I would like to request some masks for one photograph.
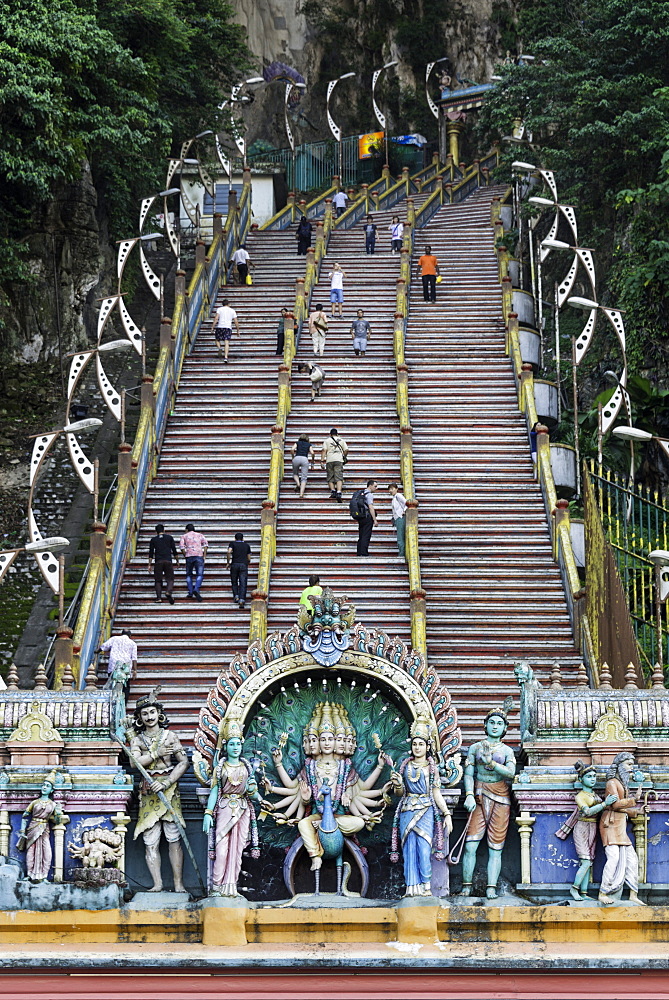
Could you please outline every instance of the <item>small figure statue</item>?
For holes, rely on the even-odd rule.
[[[167,729],[169,724],[161,703],[155,700],[153,691],[149,696],[139,699],[136,706],[133,719],[134,736],[129,749],[154,780],[149,785],[144,779],[140,787],[140,805],[134,840],[141,834],[144,840],[146,863],[153,880],[150,892],[160,892],[163,888],[161,871],[160,846],[161,829],[168,843],[169,856],[173,874],[175,892],[186,892],[183,882],[183,854],[180,830],[172,816],[183,826],[178,782],[188,768],[188,758],[178,738]],[[161,791],[168,804],[158,796]]]
[[[84,831],[81,846],[71,842],[67,847],[71,857],[81,859],[82,867],[87,868],[102,869],[108,864],[117,865],[122,855],[122,838],[119,833],[99,827],[97,827],[90,831]]]
[[[628,817],[635,816],[639,811],[637,804],[643,779],[639,784],[636,797],[630,797],[630,779],[635,762],[633,754],[626,751],[616,755],[606,774],[606,788],[607,798],[614,795],[616,800],[604,809],[599,822],[600,837],[605,850],[606,860],[600,884],[599,901],[608,905],[620,900],[625,882],[629,887],[629,900],[643,906],[638,897],[638,880],[639,864],[638,857],[626,830]]]
[[[486,739],[472,745],[468,754],[464,773],[465,809],[471,814],[468,820],[462,872],[463,876],[462,896],[471,896],[477,849],[485,834],[487,838],[489,851],[488,860],[486,898],[491,899],[497,898],[497,886],[501,869],[501,857],[507,833],[511,810],[510,786],[515,774],[515,758],[512,749],[501,741],[509,726],[505,709],[493,709],[485,716],[484,725]]]
[[[19,851],[26,850],[26,875],[33,882],[45,881],[48,877],[53,855],[50,838],[49,823],[56,824],[63,822],[63,812],[59,803],[52,799],[55,785],[55,771],[53,771],[43,780],[40,796],[29,803],[23,814],[17,844]]]
[[[394,819],[390,861],[398,861],[398,833],[401,843],[407,896],[432,896],[431,881],[432,876],[431,855],[443,858],[445,836],[444,827],[449,834],[452,829],[452,821],[448,807],[441,793],[438,765],[435,755],[435,735],[429,723],[419,720],[411,726],[411,756],[401,763],[398,770],[391,771],[390,782],[393,788],[401,797]]]
[[[570,890],[571,896],[577,900],[589,900],[588,889],[596,849],[597,817],[604,809],[617,801],[618,795],[614,793],[608,794],[604,801],[594,791],[597,779],[596,767],[592,766],[586,767],[581,761],[577,761],[574,766],[582,787],[575,797],[576,808],[572,814],[556,832],[557,837],[564,840],[572,833],[574,844],[580,863]]]
[[[272,807],[261,798],[251,763],[241,756],[243,745],[242,729],[239,723],[233,720],[222,720],[219,730],[219,740],[213,763],[211,787],[203,822],[204,833],[210,835],[210,849],[214,858],[212,885],[210,895],[234,897],[238,895],[237,885],[241,868],[243,851],[250,840],[252,844],[252,857],[259,858],[257,822],[252,800],[256,800],[268,811]],[[225,757],[218,762],[223,741],[225,741]]]

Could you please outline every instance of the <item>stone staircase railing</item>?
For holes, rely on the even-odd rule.
[[[571,540],[570,519],[567,500],[558,500],[551,462],[551,452],[548,428],[538,421],[534,389],[534,376],[531,364],[523,364],[520,341],[518,314],[513,311],[513,291],[509,268],[509,255],[504,247],[497,245],[496,250],[499,267],[499,278],[502,289],[503,314],[506,331],[506,352],[511,358],[518,393],[519,407],[525,418],[528,432],[537,425],[537,474],[543,497],[551,532],[554,559],[559,565],[575,639],[584,661],[590,672],[590,677],[594,686],[598,686],[598,667],[588,618],[585,609],[585,595],[579,576]],[[501,237],[504,231],[501,199],[494,199],[491,210],[491,223]]]
[[[293,312],[285,317],[284,352],[283,362],[279,367],[278,375],[276,419],[271,431],[271,449],[268,479],[267,498],[262,502],[260,548],[258,562],[258,577],[256,590],[252,593],[249,632],[249,644],[256,640],[263,644],[267,635],[267,609],[272,567],[276,554],[276,519],[278,510],[280,487],[284,474],[285,436],[286,425],[291,406],[292,363],[296,352],[303,323],[306,319],[313,289],[318,283],[322,261],[325,256],[329,239],[333,226],[331,199],[326,198],[324,220],[317,222],[315,247],[309,249],[306,258],[305,277],[296,279],[296,290]]]

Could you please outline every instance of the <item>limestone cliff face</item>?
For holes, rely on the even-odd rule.
[[[88,164],[84,164],[78,181],[60,186],[43,217],[33,219],[33,230],[26,235],[32,279],[31,283],[5,287],[0,315],[6,324],[3,335],[5,356],[12,361],[37,361],[56,356],[60,345],[63,353],[80,348],[95,336],[96,296],[103,271],[111,269],[111,249],[107,245],[106,233],[101,231],[98,219],[98,199]]]
[[[308,87],[300,106],[302,115],[295,123],[296,141],[308,142],[330,137],[325,115],[325,93],[328,80],[353,69],[358,78],[341,85],[336,102],[336,118],[346,134],[376,128],[371,101],[371,74],[386,61],[396,59],[399,88],[405,94],[415,92],[418,103],[424,104],[424,68],[429,59],[447,55],[456,73],[478,82],[488,81],[504,51],[501,27],[514,14],[514,0],[443,0],[440,6],[436,43],[434,35],[434,17],[426,22],[425,50],[420,53],[420,29],[409,47],[396,29],[402,18],[419,24],[435,0],[325,0],[317,6],[305,0],[233,0],[237,20],[248,30],[248,43],[259,69],[277,59],[293,66],[305,77]],[[255,102],[245,113],[249,142],[262,138],[282,147],[287,145],[283,122],[283,88],[276,84],[257,89]],[[391,100],[387,108],[391,128],[395,127],[399,104]],[[321,23],[332,14],[343,30],[329,30]],[[419,126],[419,121],[407,123],[403,116],[398,124]]]

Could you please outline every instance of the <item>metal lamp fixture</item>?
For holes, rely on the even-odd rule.
[[[375,89],[378,81],[383,72],[387,69],[397,65],[398,60],[393,60],[383,65],[380,69],[374,71],[372,77],[372,103],[376,118],[384,133],[385,159],[386,165],[388,162],[388,148],[387,125],[386,117],[382,112],[375,99]]]
[[[56,552],[60,552],[69,547],[70,543],[68,539],[61,536],[53,536],[45,538],[41,537],[28,543],[21,547],[0,551],[0,583],[16,558],[22,552],[33,555],[42,574],[54,593],[58,592],[58,576],[59,564],[52,554]]]

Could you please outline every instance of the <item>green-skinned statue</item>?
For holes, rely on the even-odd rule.
[[[507,716],[503,709],[494,709],[487,714],[484,721],[486,739],[473,744],[468,753],[464,772],[465,808],[470,814],[468,819],[462,871],[463,879],[462,895],[469,896],[472,892],[472,884],[478,846],[485,834],[489,848],[486,896],[490,900],[497,897],[497,886],[501,869],[501,857],[508,830],[511,808],[510,786],[515,774],[516,767],[514,752],[501,741],[508,728]]]

